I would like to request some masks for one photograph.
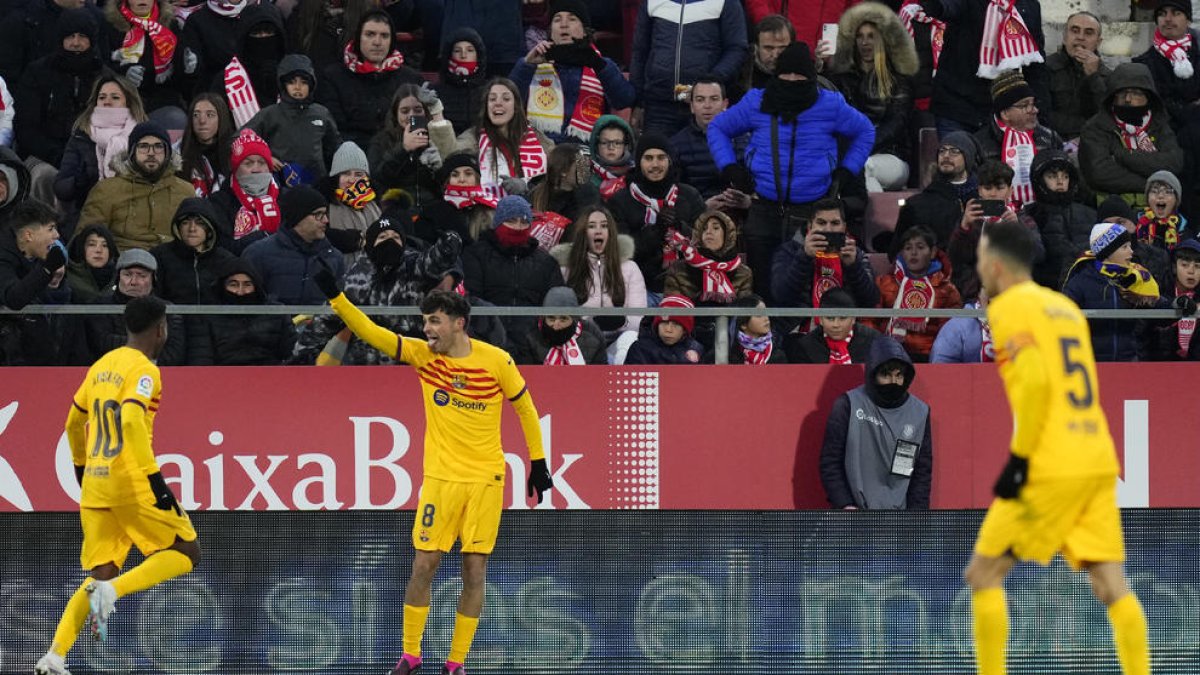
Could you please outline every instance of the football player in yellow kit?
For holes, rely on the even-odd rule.
[[[1150,663],[1147,626],[1143,608],[1129,587],[1123,568],[1124,546],[1116,494],[1119,462],[1101,405],[1089,327],[1081,311],[1069,298],[1032,282],[1030,274],[1034,245],[1030,231],[1018,222],[989,223],[979,240],[977,272],[991,299],[987,312],[996,350],[996,360],[1014,419],[1010,458],[995,486],[995,498],[979,531],[973,555],[964,575],[972,591],[973,627],[978,670],[981,675],[1004,675],[1009,618],[1002,583],[1016,561],[1031,561],[1046,565],[1059,552],[1074,569],[1088,571],[1095,596],[1107,606],[1119,661],[1124,675],[1149,675]]]

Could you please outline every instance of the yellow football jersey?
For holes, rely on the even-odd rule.
[[[1030,479],[1103,475],[1117,475],[1119,467],[1114,445],[1100,402],[1098,382],[1088,323],[1079,308],[1066,296],[1028,281],[1011,287],[992,300],[987,310],[1000,373],[1014,417],[1014,426],[1011,449],[1014,454],[1028,458]]]
[[[471,339],[471,354],[460,359],[433,352],[424,340],[402,337],[400,359],[414,367],[421,382],[426,421],[424,445],[424,476],[450,481],[503,484],[505,471],[501,437],[501,414],[505,399],[528,398],[525,381],[507,352],[488,343]]]
[[[161,379],[158,367],[140,351],[129,347],[120,347],[101,357],[89,370],[85,379],[75,394],[66,426],[74,464],[85,466],[81,503],[85,507],[106,507],[153,499],[146,476],[159,471],[151,448],[154,421],[161,396]]]

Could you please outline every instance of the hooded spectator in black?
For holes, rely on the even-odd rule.
[[[262,108],[244,127],[255,131],[267,142],[277,163],[293,164],[302,168],[315,179],[326,177],[334,156],[342,142],[338,129],[329,111],[322,105],[314,102],[314,93],[317,87],[317,80],[310,59],[302,54],[288,54],[276,65],[276,81],[278,88],[278,103],[273,95],[270,104],[263,102]]]
[[[4,4],[5,14],[0,26],[0,75],[13,89],[31,63],[57,51],[61,43],[61,36],[57,24],[63,13],[81,8],[90,15],[98,26],[103,20],[103,15],[97,7],[80,0],[32,0],[26,3],[13,2]],[[106,54],[120,44],[113,45],[103,44],[97,46],[97,53]]]
[[[175,53],[175,70],[182,86],[192,91],[185,91],[185,95],[194,95],[210,88],[214,83],[223,82],[223,73],[226,66],[235,55],[242,26],[240,15],[251,4],[249,0],[207,0],[203,6],[188,17],[180,36],[180,41]],[[222,84],[216,91],[225,91]]]
[[[961,221],[965,204],[970,200],[978,198],[978,184],[976,172],[979,149],[974,137],[961,130],[946,135],[941,141],[937,152],[936,171],[932,182],[922,191],[906,200],[900,210],[894,235],[875,240],[875,250],[890,250],[892,242],[897,241],[902,233],[915,225],[923,225],[934,232],[938,247],[946,251],[952,233]]]
[[[1033,161],[1031,175],[1036,201],[1023,207],[1019,217],[1033,221],[1041,237],[1046,256],[1034,265],[1032,270],[1033,278],[1037,283],[1052,288],[1058,287],[1063,273],[1082,251],[1072,246],[1072,240],[1081,236],[1085,240],[1096,222],[1096,211],[1082,202],[1080,173],[1066,153],[1060,150],[1048,150],[1038,154]]]
[[[629,184],[609,200],[608,205],[616,220],[621,233],[633,236],[636,245],[634,260],[642,271],[648,293],[661,296],[666,268],[663,256],[668,230],[675,229],[686,237],[691,235],[691,226],[705,209],[704,199],[694,187],[678,182],[678,168],[671,154],[670,141],[659,133],[646,133],[638,141],[634,168],[629,174]]]
[[[872,342],[863,385],[841,395],[835,402],[827,420],[820,460],[820,476],[831,506],[836,509],[912,510],[929,508],[933,460],[930,407],[908,391],[917,373],[909,357],[896,340],[879,339]]]
[[[92,224],[84,227],[73,236],[68,247],[67,281],[72,291],[72,302],[79,304],[94,302],[101,294],[113,286],[116,281],[115,268],[119,253],[115,238],[109,229],[102,225]]]
[[[837,364],[861,364],[867,362],[871,344],[882,334],[868,324],[859,322],[852,317],[822,316],[816,320],[817,326],[805,334],[791,334],[784,340],[788,363]],[[824,294],[821,305],[823,309],[853,309],[857,306],[852,295],[843,288],[833,288]]]
[[[217,246],[217,215],[213,206],[205,199],[191,197],[182,201],[172,220],[171,229],[174,239],[151,250],[158,263],[158,295],[164,299],[177,304],[215,304],[217,299],[213,284],[228,261],[234,258],[233,254]]]
[[[0,230],[13,209],[29,197],[31,177],[28,169],[15,152],[6,147],[0,147]]]
[[[538,318],[536,327],[514,341],[512,356],[517,363],[523,365],[607,365],[606,342],[600,330],[591,319],[552,314],[554,308],[579,308],[575,292],[566,286],[558,286],[549,290],[543,302],[546,313]]]
[[[459,27],[453,32],[443,48],[442,60],[444,64],[436,90],[444,107],[443,114],[452,124],[455,135],[461,134],[472,127],[484,102],[483,86],[487,78],[487,48],[477,31],[468,27]]]
[[[189,324],[188,365],[258,366],[281,365],[291,357],[296,336],[291,318],[285,315],[258,313],[219,315],[197,317]],[[240,258],[231,258],[223,267],[214,281],[210,293],[217,299],[216,303],[235,307],[256,306],[274,304],[267,299],[256,270],[250,262]]]
[[[117,281],[115,285],[100,295],[94,304],[101,305],[125,305],[131,298],[155,295],[155,276],[157,269],[157,260],[147,251],[135,248],[123,252],[118,259],[116,267]],[[125,345],[127,334],[122,314],[98,314],[88,316],[85,324],[88,350],[92,361],[112,350]],[[168,339],[156,362],[160,366],[186,365],[186,335],[183,315],[171,313],[168,317]]]
[[[235,54],[247,72],[259,105],[263,109],[275,103],[281,93],[280,75],[277,71],[287,50],[282,13],[273,3],[249,5],[241,14],[238,22]],[[210,86],[211,91],[225,91],[224,69],[215,73],[215,79]]]

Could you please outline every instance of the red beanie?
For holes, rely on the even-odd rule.
[[[266,160],[268,167],[272,165],[272,156],[268,144],[256,133],[250,129],[242,129],[232,142],[231,147],[231,169],[235,173],[243,161],[250,156],[259,155]]]
[[[689,336],[694,331],[695,317],[690,316],[656,316],[653,321],[654,328],[664,321],[671,321],[680,324]],[[679,295],[666,295],[660,302],[659,307],[691,308],[695,307],[694,303],[687,297]]]

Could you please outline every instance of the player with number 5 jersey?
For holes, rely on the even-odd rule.
[[[1116,494],[1119,463],[1101,404],[1089,325],[1079,308],[1068,297],[1033,283],[1029,274],[1035,246],[1028,230],[1018,222],[988,224],[979,241],[977,271],[991,299],[987,313],[996,350],[996,360],[1014,419],[1009,458],[994,488],[995,498],[981,526],[973,556],[964,575],[972,590],[973,623],[978,672],[982,675],[1004,675],[1009,621],[1003,581],[1016,561],[1032,561],[1046,566],[1059,552],[1074,570],[1088,570],[1094,595],[1107,607],[1118,658],[1124,675],[1149,675],[1150,667],[1147,625],[1142,606],[1130,589],[1123,569],[1124,545]]]
[[[129,300],[124,311],[128,343],[106,354],[92,366],[74,396],[65,427],[80,491],[82,535],[81,564],[90,574],[71,597],[56,630],[50,649],[35,665],[35,675],[68,675],[64,659],[86,622],[97,640],[106,640],[108,621],[118,599],[191,571],[200,555],[196,532],[160,473],[152,448],[153,426],[162,394],[161,374],[154,362],[167,340],[166,305],[161,299],[151,296]],[[121,570],[133,545],[146,557],[141,564],[121,574]]]

